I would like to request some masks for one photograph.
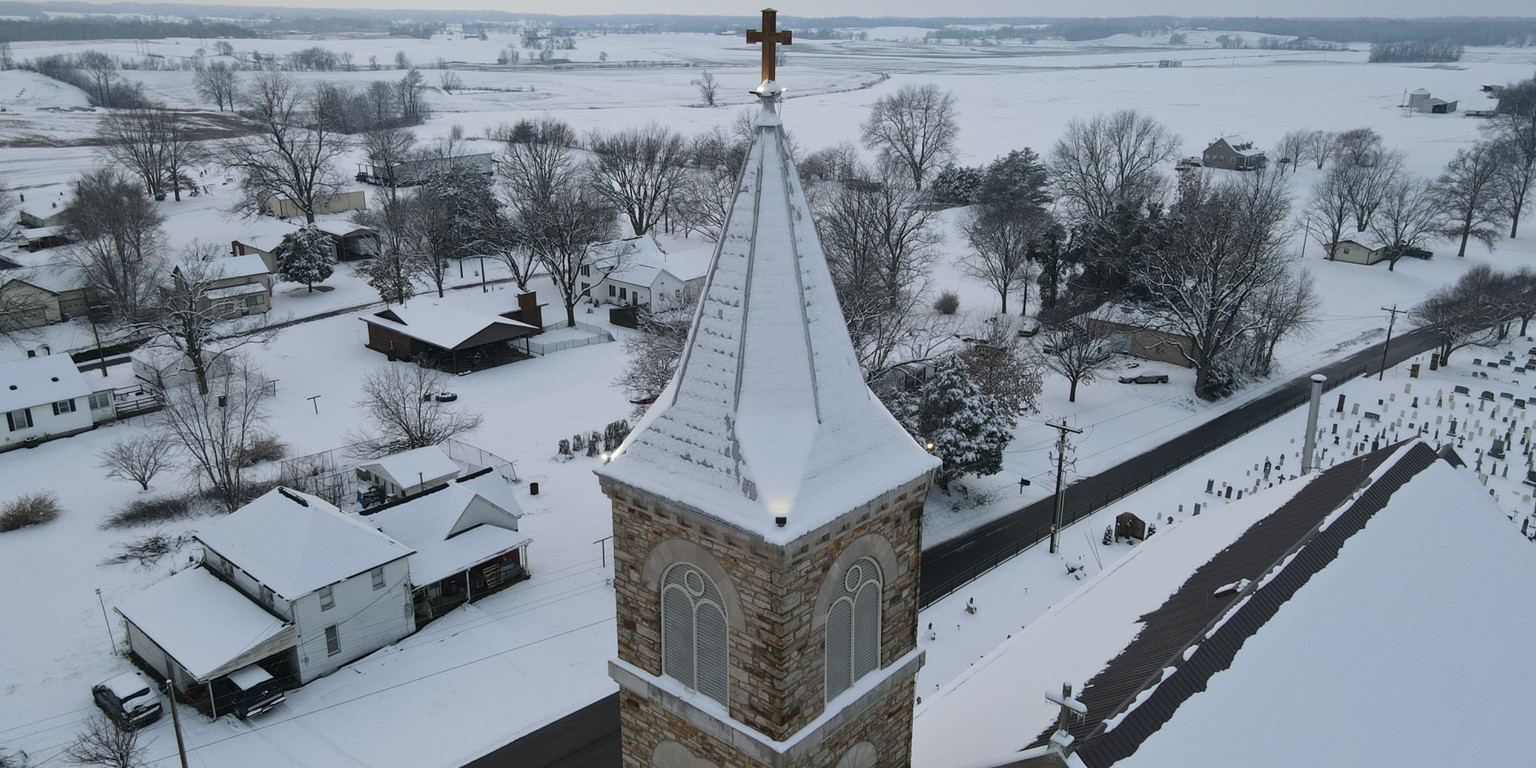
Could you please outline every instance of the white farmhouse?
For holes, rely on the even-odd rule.
[[[4,430],[0,434],[0,451],[32,445],[42,441],[68,436],[92,429],[100,421],[110,420],[113,416],[113,401],[111,389],[94,392],[69,356],[60,354],[32,357],[0,364],[0,412],[4,413]]]
[[[196,535],[204,550],[203,562],[126,600],[116,608],[127,622],[130,651],[143,663],[174,682],[196,702],[218,678],[256,664],[286,685],[302,685],[415,632],[408,560],[412,550],[318,497],[278,487]]]
[[[647,305],[654,311],[662,311],[683,305],[687,294],[701,290],[713,248],[693,248],[671,253],[664,251],[650,235],[609,242],[593,247],[598,254],[591,265],[583,266],[581,292],[595,302],[623,306]]]

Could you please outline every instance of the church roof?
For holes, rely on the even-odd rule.
[[[644,419],[599,474],[700,511],[775,542],[787,542],[937,467],[939,461],[920,448],[867,388],[853,350],[807,202],[791,158],[779,118],[768,99],[754,127],[755,136],[707,276],[704,291],[677,374]]]

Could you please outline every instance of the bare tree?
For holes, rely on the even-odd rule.
[[[1009,293],[1019,291],[1021,299],[1021,314],[1027,314],[1029,289],[1032,281],[1030,272],[1032,247],[1050,226],[1049,216],[1037,207],[977,206],[960,222],[961,229],[971,247],[970,251],[961,255],[958,261],[959,269],[999,293],[1002,315],[1008,312],[1007,302]]]
[[[1078,386],[1094,381],[1113,359],[1111,326],[1104,322],[1102,317],[1089,315],[1067,321],[1046,331],[1042,364],[1069,380],[1069,402],[1074,402]]]
[[[209,299],[206,294],[225,276],[214,248],[194,243],[186,251],[182,262],[175,268],[171,285],[158,293],[151,318],[137,325],[139,329],[151,337],[145,346],[173,351],[191,373],[199,393],[208,394],[210,373],[221,370],[229,363],[224,359],[243,347],[267,344],[278,334],[265,314],[244,316]]]
[[[247,445],[260,435],[268,417],[268,402],[274,386],[242,357],[233,356],[226,374],[210,380],[209,393],[200,393],[195,387],[168,385],[161,388],[162,410],[157,413],[155,422],[165,439],[175,444],[187,456],[186,466],[204,481],[211,493],[231,512],[247,500],[248,487],[243,459]]]
[[[1445,216],[1444,236],[1459,238],[1458,257],[1465,257],[1468,240],[1475,238],[1491,249],[1497,238],[1503,222],[1497,201],[1496,186],[1499,168],[1498,155],[1493,143],[1480,142],[1467,149],[1459,149],[1432,187],[1436,203]]]
[[[623,343],[627,358],[625,368],[615,383],[626,391],[637,405],[644,406],[663,391],[674,376],[686,342],[700,294],[696,289],[688,289],[682,301],[676,306],[657,312],[643,307],[637,314],[637,333],[626,336]]]
[[[64,213],[64,229],[73,242],[66,256],[80,271],[88,291],[116,323],[136,323],[150,315],[163,261],[160,255],[164,219],[142,187],[129,181],[113,169],[102,169],[80,177],[73,185],[73,200]]]
[[[998,318],[989,324],[985,335],[966,346],[960,354],[974,381],[982,393],[994,398],[1002,411],[1011,420],[1023,412],[1036,410],[1043,382],[1042,363],[1032,349],[1020,340],[1016,323],[1006,318]]]
[[[487,176],[467,165],[452,165],[445,170],[432,174],[411,200],[417,274],[435,287],[439,298],[443,297],[449,267],[454,261],[481,255],[502,253],[505,249],[504,240],[513,236],[511,226]]]
[[[1435,341],[1440,362],[1447,365],[1453,352],[1469,345],[1492,342],[1497,336],[1494,326],[1502,321],[1488,297],[1487,289],[1499,279],[1487,264],[1478,264],[1464,273],[1455,284],[1438,288],[1410,311],[1410,319]]]
[[[1364,231],[1370,227],[1374,215],[1388,191],[1403,174],[1403,153],[1396,151],[1378,150],[1368,156],[1369,161],[1366,165],[1357,163],[1353,154],[1346,154],[1340,157],[1331,173],[1337,174],[1349,202],[1357,231]]]
[[[712,73],[706,70],[702,73],[700,77],[689,82],[699,89],[701,98],[706,106],[713,107],[716,103],[719,85]]]
[[[617,212],[606,200],[581,193],[572,179],[559,184],[551,196],[545,199],[525,201],[515,204],[512,225],[519,239],[537,259],[540,266],[552,282],[564,306],[568,327],[575,327],[575,306],[585,295],[581,285],[584,281],[594,286],[608,273],[622,265],[616,260],[601,264],[595,263],[594,244],[613,238]]]
[[[494,133],[494,137],[507,143],[498,160],[498,170],[514,203],[530,200],[542,200],[551,196],[561,180],[570,175],[576,160],[573,149],[577,140],[576,132],[568,123],[552,117],[544,117],[532,121],[520,122],[514,127],[501,126]]]
[[[1318,169],[1322,169],[1326,161],[1333,157],[1338,144],[1338,134],[1329,131],[1315,130],[1307,133],[1307,141],[1308,153]]]
[[[1527,148],[1516,138],[1503,137],[1497,140],[1498,156],[1498,167],[1495,184],[1495,205],[1499,214],[1510,222],[1510,239],[1517,237],[1520,217],[1529,206],[1531,189],[1536,183],[1536,146]]]
[[[478,415],[463,412],[455,406],[440,401],[434,396],[446,389],[447,377],[441,372],[419,363],[415,364],[389,364],[370,373],[363,378],[358,399],[353,403],[365,420],[365,432],[350,436],[360,455],[376,456],[440,444],[447,440],[473,431],[481,425],[483,419]]]
[[[848,328],[867,378],[873,379],[896,365],[921,361],[914,343],[926,347],[920,317],[939,238],[932,225],[932,214],[917,204],[917,193],[886,166],[887,178],[862,176],[831,188],[817,204],[816,224]]]
[[[1312,132],[1305,130],[1294,130],[1285,134],[1276,149],[1281,162],[1285,164],[1290,172],[1294,173],[1297,168],[1307,160],[1310,143],[1309,139]]]
[[[1287,277],[1286,237],[1282,227],[1289,213],[1289,195],[1280,173],[1263,171],[1217,181],[1193,174],[1182,179],[1179,198],[1171,209],[1160,247],[1153,249],[1137,277],[1146,290],[1148,308],[1158,316],[1158,328],[1188,337],[1192,348],[1178,350],[1196,369],[1195,393],[1204,400],[1225,396],[1237,384],[1235,367],[1223,357],[1258,327],[1251,305],[1262,291]]]
[[[1250,310],[1255,319],[1253,336],[1250,340],[1250,358],[1247,369],[1258,375],[1267,376],[1272,372],[1275,351],[1279,342],[1291,336],[1309,334],[1322,301],[1316,292],[1313,279],[1310,273],[1299,271],[1285,279],[1264,287],[1257,295]]]
[[[145,746],[139,743],[139,731],[133,728],[121,726],[103,717],[97,716],[89,720],[84,731],[78,734],[76,740],[67,746],[62,753],[65,760],[74,765],[95,766],[102,768],[141,768],[147,764],[145,760]]]
[[[954,94],[930,83],[925,85],[907,84],[894,93],[879,98],[872,107],[870,116],[861,126],[862,140],[865,146],[878,153],[884,163],[904,169],[910,178],[914,189],[921,190],[925,180],[952,156],[958,128]]]
[[[1333,155],[1336,162],[1357,166],[1370,166],[1375,164],[1377,156],[1382,152],[1382,137],[1371,128],[1356,128],[1337,134]]]
[[[223,62],[216,62],[197,70],[195,76],[195,84],[198,95],[206,100],[215,102],[220,111],[227,109],[234,110],[239,96],[239,80],[235,70]]]
[[[642,128],[628,128],[611,134],[593,133],[589,140],[594,159],[588,166],[594,191],[606,198],[627,216],[634,234],[645,235],[656,225],[686,177],[687,170],[685,166],[686,144],[679,133],[653,122]]]
[[[394,126],[376,128],[364,133],[360,143],[366,157],[372,168],[372,175],[386,188],[389,199],[398,199],[398,188],[399,181],[395,176],[396,168],[411,157],[416,140],[414,134],[406,128]]]
[[[144,181],[146,190],[157,199],[164,199],[168,188],[176,201],[180,201],[180,190],[192,185],[188,169],[207,158],[203,147],[193,140],[181,114],[167,109],[155,108],[113,111],[102,122],[99,138],[102,142],[102,153],[108,159],[130,170]]]
[[[1108,115],[1098,115],[1087,121],[1075,119],[1068,124],[1065,134],[1054,146],[1049,163],[1057,193],[1070,214],[1079,221],[1105,222],[1120,208],[1141,206],[1157,199],[1165,183],[1159,167],[1177,157],[1180,139],[1156,120],[1134,110],[1122,110]]]
[[[20,208],[20,203],[16,195],[7,188],[1,179],[0,181],[0,240],[9,241],[18,227],[18,215]]]
[[[1386,247],[1390,271],[1395,270],[1395,264],[1409,251],[1417,248],[1441,226],[1441,213],[1434,195],[1428,184],[1419,179],[1399,177],[1387,187],[1369,229],[1376,240]]]
[[[1334,260],[1337,245],[1346,235],[1346,229],[1350,223],[1352,210],[1348,186],[1342,174],[1335,167],[1313,185],[1310,203],[1303,213],[1303,220],[1309,233],[1323,248],[1329,260]]]
[[[143,491],[148,491],[150,482],[160,471],[174,466],[173,456],[174,448],[171,443],[161,440],[137,438],[129,438],[116,441],[98,456],[101,468],[106,469],[106,477],[133,481],[138,483]]]
[[[244,104],[258,126],[257,133],[227,143],[219,156],[225,166],[242,173],[243,211],[249,215],[262,210],[270,198],[286,198],[304,213],[307,223],[313,223],[318,202],[340,190],[344,180],[336,167],[350,147],[345,137],[312,118],[312,111],[294,79],[272,70],[258,76],[244,95]]]
[[[459,90],[463,87],[463,82],[461,77],[452,71],[444,71],[440,76],[440,87],[442,91],[451,95],[454,91]]]

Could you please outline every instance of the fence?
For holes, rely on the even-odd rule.
[[[585,332],[587,336],[580,338],[563,340],[551,342],[539,342],[535,336],[527,339],[528,348],[532,354],[543,355],[558,351],[582,347],[593,344],[609,343],[615,340],[610,332],[601,327],[577,321],[575,325],[576,329]],[[561,323],[550,326],[546,326],[546,330],[558,330],[566,328]]]
[[[456,462],[482,467],[490,467],[509,483],[520,483],[513,463],[494,454],[454,438],[450,438],[442,444],[448,456]]]
[[[1063,510],[1062,532],[1078,521],[1184,467],[1196,460],[1270,422],[1307,401],[1309,393],[1304,390],[1262,411],[1245,414],[1245,419],[1225,435],[1203,443],[1197,448],[1185,451],[1173,460],[1160,463],[1158,467],[1118,486],[1112,491],[1085,498],[1066,489]],[[1046,525],[992,553],[957,575],[931,588],[923,589],[920,595],[920,607],[926,607],[1050,536],[1050,526]],[[1327,391],[1369,372],[1370,365],[1362,363],[1341,374],[1330,377],[1323,388]],[[1166,456],[1171,444],[1164,444],[1153,449],[1150,453]],[[1118,477],[1127,465],[1123,464],[1106,470],[1103,476],[1114,472]]]

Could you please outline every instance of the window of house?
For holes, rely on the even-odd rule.
[[[627,288],[623,287],[619,287],[619,297],[621,300],[627,298]]]
[[[664,576],[661,597],[662,640],[662,673],[724,705],[727,701],[727,680],[728,636],[723,602],[716,586],[704,572],[693,565],[683,563],[672,566]]]
[[[590,284],[587,282],[581,282],[581,295],[590,295]]]
[[[325,628],[325,635],[328,655],[335,655],[340,652],[339,631],[337,625],[332,625]]]
[[[372,586],[374,590],[382,589],[385,585],[385,579],[384,568],[381,566],[373,569],[371,573],[372,581]]]
[[[326,586],[319,589],[319,598],[322,611],[330,609],[334,607],[334,601],[333,588],[330,586]]]
[[[54,416],[75,412],[76,405],[73,399],[56,402],[52,404]]]
[[[826,699],[830,700],[852,686],[855,681],[878,668],[880,652],[881,602],[882,581],[878,566],[871,558],[862,558],[849,567],[830,606],[826,624]]]
[[[112,395],[109,391],[90,395],[89,400],[89,405],[92,410],[97,410],[109,408],[112,404]]]
[[[30,428],[34,425],[28,408],[24,408],[6,413],[8,427],[10,431],[18,431]]]
[[[246,306],[251,307],[258,307],[263,305],[265,301],[264,295],[256,294],[246,296],[245,301]]]
[[[269,607],[273,606],[274,598],[274,594],[271,589],[263,585],[260,588],[260,596],[261,602]]]
[[[226,560],[220,559],[217,562],[218,569],[227,577],[233,577],[233,568],[232,563]]]
[[[591,277],[591,270],[590,265],[583,265],[580,269],[581,276],[586,277]]]
[[[608,287],[609,291],[608,292],[610,297],[613,297],[617,295],[617,286],[610,284]]]

